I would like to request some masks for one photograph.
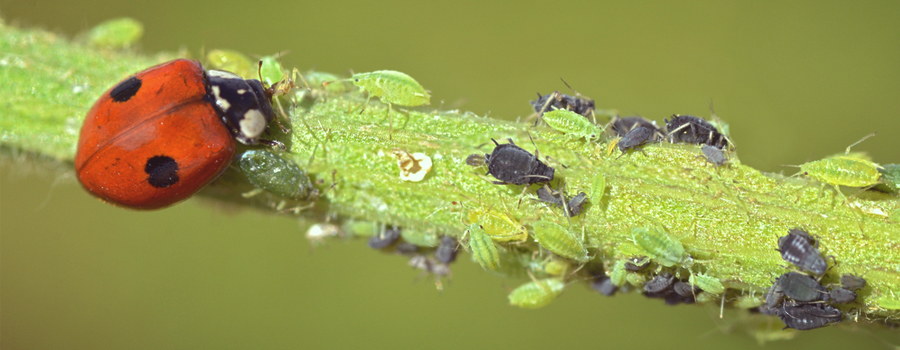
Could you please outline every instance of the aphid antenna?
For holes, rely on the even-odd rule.
[[[540,123],[543,115],[547,110],[551,103],[553,98],[558,99],[556,100],[561,100],[561,96],[558,90],[548,95],[553,97],[548,98],[540,110],[537,114],[536,120],[534,126],[538,126]],[[539,99],[543,97],[538,93]]]
[[[851,148],[862,142],[871,137],[875,136],[877,133],[878,132],[874,132],[872,133],[867,135],[858,141],[848,146],[845,151],[845,155],[850,153]]]

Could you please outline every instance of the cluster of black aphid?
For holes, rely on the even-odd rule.
[[[652,142],[659,142],[665,139],[673,143],[691,143],[704,145],[703,152],[707,159],[718,166],[724,164],[725,158],[721,151],[730,145],[728,139],[715,128],[712,124],[701,118],[683,115],[673,115],[671,120],[665,119],[666,125],[659,128],[655,123],[644,118],[636,116],[621,118],[616,117],[611,122],[611,129],[616,135],[621,137],[617,145],[623,154],[630,149],[637,149],[644,144]]]
[[[843,318],[842,312],[833,306],[837,304],[843,304],[855,302],[857,295],[855,291],[864,287],[866,282],[863,278],[849,274],[843,275],[840,279],[841,284],[829,284],[827,288],[819,283],[827,270],[827,262],[818,249],[818,241],[801,228],[790,229],[788,235],[778,238],[778,250],[784,260],[796,266],[802,272],[790,271],[778,277],[766,295],[765,305],[758,307],[759,312],[769,315],[776,315],[785,323],[786,327],[801,330],[808,330],[822,327],[841,322]],[[811,272],[812,276],[804,272]]]
[[[451,271],[449,265],[455,261],[460,246],[456,238],[449,236],[443,236],[435,249],[431,249],[421,247],[401,239],[401,230],[397,227],[392,227],[383,230],[378,234],[371,237],[368,242],[368,246],[373,249],[384,250],[389,250],[392,248],[397,253],[404,255],[410,256],[409,265],[415,268],[421,269],[425,274],[433,274],[437,280],[437,284],[440,288],[441,284],[439,279],[444,276],[451,276]],[[426,255],[433,250],[433,257]]]
[[[665,300],[666,305],[674,306],[682,303],[691,304],[695,302],[695,297],[700,291],[700,289],[683,280],[678,280],[671,274],[667,272],[663,272],[644,284],[644,296],[651,298],[661,298]]]
[[[565,207],[567,210],[567,216],[572,217],[579,215],[583,210],[587,195],[586,193],[580,192],[574,197],[570,199],[566,197],[564,193],[560,189],[554,190],[549,187],[546,185],[537,190],[536,194],[539,200],[555,207]]]

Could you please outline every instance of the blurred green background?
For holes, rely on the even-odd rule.
[[[798,164],[835,153],[874,130],[880,133],[855,149],[869,152],[879,163],[897,163],[900,98],[900,2],[639,2],[583,2],[385,1],[368,3],[335,1],[261,3],[245,1],[190,2],[56,1],[0,1],[0,16],[13,25],[44,28],[72,37],[107,19],[130,15],[146,25],[141,52],[228,48],[259,56],[286,50],[285,66],[341,73],[389,69],[407,72],[433,92],[433,103],[509,120],[528,115],[535,92],[567,91],[559,76],[602,107],[659,120],[676,113],[708,117],[708,100],[729,124],[743,162],[764,171],[794,173],[783,164]],[[605,298],[577,283],[555,302],[541,310],[521,310],[506,305],[506,289],[522,282],[489,275],[463,257],[444,293],[437,292],[430,278],[419,279],[403,258],[369,250],[363,241],[333,242],[312,252],[303,235],[307,228],[295,218],[216,208],[196,199],[158,212],[132,212],[100,203],[81,190],[70,173],[31,168],[28,163],[5,162],[0,171],[0,340],[3,349],[149,348],[343,348],[358,347],[513,348],[564,347],[738,349],[759,347],[741,326],[729,326],[738,316],[730,311],[722,321],[714,307],[671,307],[634,295]],[[794,341],[770,343],[768,348],[888,348],[900,343],[898,332],[850,326],[800,333]]]

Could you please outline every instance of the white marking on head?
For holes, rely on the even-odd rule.
[[[257,109],[251,109],[246,112],[240,122],[240,128],[241,134],[248,138],[257,138],[264,132],[267,125],[267,122],[263,114]]]
[[[208,76],[220,78],[225,79],[239,79],[243,80],[243,78],[233,73],[227,71],[215,70],[208,70],[207,73]]]
[[[216,105],[223,111],[227,111],[230,107],[230,103],[228,100],[221,97],[221,91],[219,86],[213,84],[212,89],[213,93],[216,100]]]
[[[246,93],[248,91],[245,89],[238,89],[236,92],[240,95],[242,95]]]

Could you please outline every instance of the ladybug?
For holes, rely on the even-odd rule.
[[[259,139],[275,116],[271,103],[272,95],[284,90],[280,82],[266,89],[259,80],[242,78],[234,73],[216,70],[204,70],[199,62],[186,59],[177,59],[144,70],[118,83],[100,97],[89,111],[81,129],[75,161],[76,174],[83,187],[94,195],[108,202],[135,209],[157,209],[171,205],[187,198],[217,178],[229,165],[235,153],[236,141],[249,145],[262,144],[284,147],[279,141]]]

